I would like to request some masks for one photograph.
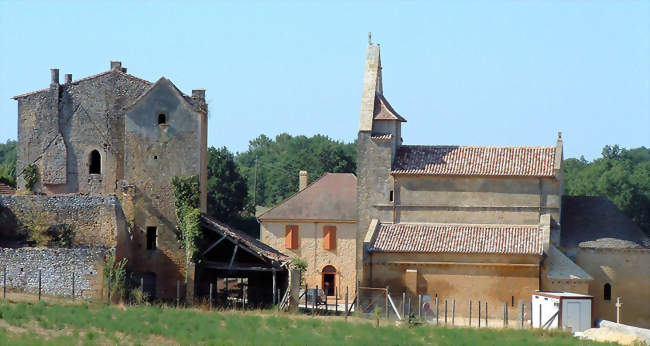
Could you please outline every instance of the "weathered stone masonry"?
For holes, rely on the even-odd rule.
[[[103,263],[108,250],[103,247],[92,248],[84,247],[71,249],[61,248],[34,248],[25,247],[16,249],[8,248],[0,248],[0,280],[2,280],[3,271],[6,266],[7,279],[7,289],[34,293],[38,293],[38,281],[39,269],[41,273],[41,280],[42,294],[72,297],[74,276],[74,289],[75,297],[81,297],[86,298],[99,297],[103,296]]]

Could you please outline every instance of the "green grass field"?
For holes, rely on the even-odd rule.
[[[111,306],[79,304],[74,305],[43,303],[38,304],[19,303],[15,304],[0,304],[0,345],[39,345],[150,344],[155,345],[178,344],[255,345],[332,345],[342,344],[365,345],[416,345],[420,344],[441,345],[593,345],[598,343],[580,340],[561,332],[544,332],[532,330],[511,330],[452,328],[421,326],[411,328],[388,325],[377,327],[370,321],[356,318],[346,322],[342,317],[328,317],[316,318],[265,311],[233,312],[210,312],[193,309],[178,309],[154,306],[138,307]]]

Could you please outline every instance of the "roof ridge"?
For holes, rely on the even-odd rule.
[[[262,214],[260,214],[260,215],[256,217],[259,219],[266,214],[275,209],[286,203],[304,191],[305,191],[310,188],[325,177],[328,173],[325,173],[320,177],[316,180],[310,184],[307,185],[303,190],[299,190],[279,203],[267,210]]]
[[[491,145],[484,145],[486,146],[478,145],[420,145],[414,144],[416,145],[402,145],[399,147],[410,147],[433,148],[522,148],[551,149],[555,149],[555,146],[513,146]]]

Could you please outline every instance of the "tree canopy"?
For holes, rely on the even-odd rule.
[[[16,185],[16,148],[17,142],[13,140],[8,140],[5,144],[0,143],[0,182],[15,187]]]
[[[649,235],[650,233],[650,149],[643,147],[628,150],[615,146],[605,146],[602,152],[602,157],[589,162],[582,157],[578,159],[565,159],[565,185],[564,194],[571,195],[605,196],[615,204]]]

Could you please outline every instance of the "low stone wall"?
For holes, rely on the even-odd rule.
[[[95,246],[114,247],[116,243],[119,232],[126,230],[126,222],[118,199],[115,195],[107,196],[93,196],[72,194],[55,196],[35,195],[18,196],[14,195],[0,195],[0,246],[10,247],[9,241],[14,240],[19,241],[27,238],[27,230],[26,225],[36,222],[45,222],[50,225],[64,224],[72,226],[75,232],[74,244],[91,244]]]
[[[63,296],[71,297],[73,292],[73,275],[74,277],[74,291],[75,297],[90,298],[101,298],[103,294],[103,265],[108,249],[103,247],[92,248],[88,247],[68,248],[38,248],[25,247],[21,248],[0,248],[0,285],[2,284],[5,267],[7,289],[34,293],[38,293],[38,284],[39,269],[41,273],[41,292],[45,295]]]

